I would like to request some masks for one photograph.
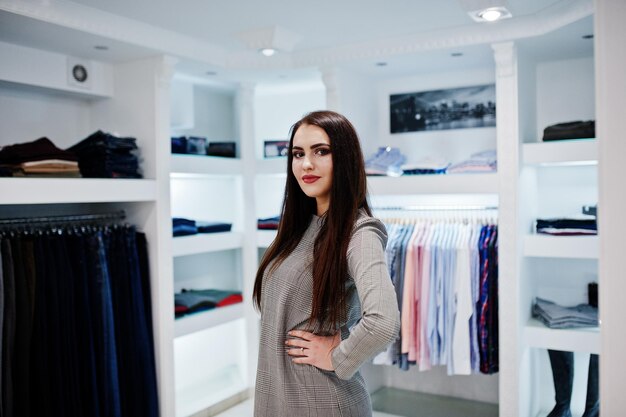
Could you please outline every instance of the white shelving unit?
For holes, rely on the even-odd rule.
[[[169,188],[162,175],[167,169],[168,162],[165,151],[161,146],[167,134],[162,123],[167,124],[167,98],[171,60],[158,54],[142,55],[143,50],[118,42],[117,46],[127,52],[123,60],[113,52],[96,60],[92,59],[92,45],[73,41],[84,37],[81,31],[47,22],[49,15],[6,13],[6,1],[2,8],[3,29],[13,26],[15,36],[12,41],[28,39],[28,46],[7,42],[0,37],[0,102],[1,146],[27,142],[46,136],[59,148],[66,149],[98,130],[136,138],[143,179],[79,178],[0,178],[0,203],[3,217],[51,216],[71,214],[84,214],[122,210],[126,213],[126,220],[146,234],[149,260],[153,334],[160,410],[163,416],[174,414],[173,365],[173,338],[171,232],[168,198]],[[78,60],[88,69],[90,82],[86,85],[77,85],[70,80],[71,63]]]
[[[73,203],[132,202],[155,201],[158,197],[156,180],[114,179],[62,178],[0,178],[0,192],[3,204],[50,204]]]
[[[244,317],[244,309],[243,304],[239,303],[231,305],[217,308],[184,316],[175,320],[175,337],[182,337],[199,331],[203,331]]]
[[[183,236],[173,238],[172,248],[174,257],[186,256],[203,253],[214,252],[236,249],[241,249],[244,237],[244,234],[239,232],[223,232],[219,233],[211,233]]]
[[[222,401],[226,398],[231,398],[237,396],[248,388],[245,381],[241,376],[240,370],[234,365],[229,366],[216,370],[210,376],[194,385],[177,391],[177,415],[195,415],[200,411],[208,409]]]
[[[257,340],[249,301],[174,322],[172,299],[174,293],[173,258],[222,252],[241,253],[243,259],[238,265],[242,289],[249,291],[259,247],[267,247],[276,233],[255,230],[255,208],[253,179],[259,175],[284,176],[287,160],[259,160],[250,149],[255,141],[254,87],[241,87],[248,92],[237,98],[236,108],[240,110],[240,159],[169,155],[170,114],[167,108],[171,77],[175,70],[173,59],[154,55],[160,47],[199,59],[201,64],[230,66],[227,52],[216,54],[202,42],[178,36],[158,45],[167,33],[143,24],[138,30],[130,19],[117,19],[94,9],[55,3],[5,1],[2,5],[2,21],[15,23],[0,35],[11,34],[11,39],[0,38],[0,58],[0,91],[25,95],[30,102],[16,109],[12,101],[0,110],[3,133],[0,144],[32,140],[46,133],[63,149],[98,128],[137,137],[143,158],[144,180],[0,178],[0,203],[4,212],[20,217],[27,205],[37,205],[51,214],[72,209],[88,212],[95,206],[113,205],[127,210],[129,220],[141,226],[148,236],[150,263],[155,348],[161,416],[190,416],[250,389],[253,384],[248,367],[255,368],[252,351]],[[603,141],[582,140],[547,143],[523,143],[538,138],[537,117],[548,115],[535,80],[573,57],[564,55],[567,51],[549,50],[551,33],[541,34],[534,28],[526,32],[528,43],[537,37],[538,55],[546,45],[549,58],[541,71],[522,51],[523,41],[494,45],[498,111],[498,173],[368,179],[370,194],[386,196],[459,194],[497,194],[500,202],[501,257],[500,318],[510,324],[501,334],[500,409],[501,417],[527,417],[536,415],[546,404],[533,407],[533,390],[545,388],[546,381],[537,384],[527,360],[528,351],[549,348],[610,353],[606,329],[554,331],[534,321],[527,322],[531,289],[523,271],[528,263],[547,257],[593,263],[600,257],[599,237],[548,237],[527,235],[535,200],[520,172],[548,165],[590,165],[602,158],[602,147],[620,130],[616,121],[599,136]],[[236,232],[222,236],[201,236],[178,241],[171,238],[170,178],[204,178],[238,177],[244,184],[236,208],[245,214]],[[248,326],[232,354],[241,358],[241,367],[230,361],[201,368],[193,381],[177,386],[186,373],[175,376],[174,347],[195,348],[187,339],[204,333],[239,328],[242,321]],[[384,122],[376,119],[376,98],[358,85],[357,76],[344,86],[332,67],[324,72],[327,107],[351,114],[363,127],[362,132],[388,132]],[[546,90],[544,97],[552,94],[562,111],[558,121],[593,118],[594,114],[572,111],[598,99],[598,109],[619,109],[619,93],[615,104],[606,100],[606,91],[591,92],[583,101]],[[601,0],[594,2],[573,2],[574,7],[551,8],[553,15],[537,27],[556,29],[565,22],[572,22],[599,4],[606,11],[610,2]],[[92,89],[67,85],[67,59],[77,57],[91,62]],[[395,91],[422,91],[449,87],[437,74],[420,74],[421,82],[408,86],[394,84]],[[454,43],[415,43],[442,52],[443,44],[471,45],[477,38],[460,30],[447,38]],[[574,91],[580,86],[594,83],[592,71],[583,82],[571,82],[571,65],[562,77],[551,77],[558,88]],[[93,56],[106,56],[92,48],[111,41],[110,60],[96,61]],[[622,43],[613,41],[617,46],[606,46],[604,61],[618,58]],[[361,112],[345,112],[339,105],[349,103],[343,97],[356,97],[352,104],[365,107]],[[617,275],[602,282],[604,295],[624,285],[616,285]],[[38,123],[21,118],[20,114],[49,115]],[[606,25],[596,24],[593,31],[607,37]],[[380,117],[388,113],[388,101],[382,99]],[[534,131],[526,135],[525,118],[529,118]],[[603,401],[615,403],[618,395],[603,395]],[[413,140],[405,135],[395,135],[396,143]],[[442,146],[436,134],[424,140]],[[581,58],[598,64],[593,52]],[[603,389],[620,384],[604,380]],[[607,89],[615,88],[611,78],[606,76]],[[609,335],[620,334],[616,323]],[[573,31],[575,40],[579,42],[581,33]],[[521,97],[531,89],[533,98]],[[214,341],[204,341],[208,347],[215,347]],[[364,80],[363,87],[371,87],[370,80]],[[605,249],[615,242],[603,241]],[[223,204],[219,194],[214,204]],[[452,87],[463,86],[465,78]],[[25,44],[11,44],[17,39]]]
[[[598,156],[597,141],[594,139],[577,139],[573,140],[567,140],[546,142],[530,143],[523,144],[523,160],[526,165],[589,165],[597,163]]]
[[[591,259],[598,259],[599,253],[599,242],[597,236],[554,236],[533,234],[525,236],[524,241],[524,256],[531,257],[562,258]]]
[[[599,328],[561,329],[550,329],[535,319],[530,319],[524,329],[524,337],[528,347],[566,351],[579,352],[600,353],[600,335]]]
[[[242,164],[240,159],[199,155],[172,154],[171,159],[171,171],[173,175],[187,174],[190,175],[215,175],[219,176],[230,175],[240,175],[242,171]]]
[[[388,177],[368,176],[368,190],[371,195],[396,195],[419,194],[494,194],[498,192],[498,177],[496,173],[491,174],[461,174],[439,175],[422,175],[394,177]]]

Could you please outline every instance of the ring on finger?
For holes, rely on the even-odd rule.
[[[301,354],[305,353],[304,352],[304,348],[302,347],[299,349],[301,350]]]

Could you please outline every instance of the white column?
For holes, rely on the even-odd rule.
[[[247,380],[248,386],[253,387],[255,382],[259,335],[259,316],[257,311],[253,308],[252,299],[253,288],[256,272],[258,268],[257,225],[255,197],[256,158],[254,118],[254,107],[255,85],[250,83],[240,85],[237,97],[237,106],[239,110],[239,128],[240,136],[242,168],[241,199],[239,204],[245,236],[242,252],[243,293],[245,309],[247,346],[244,346],[247,363]]]
[[[594,22],[595,33],[594,42],[595,49],[596,93],[596,134],[599,151],[599,181],[598,226],[600,245],[599,268],[599,308],[601,325],[600,385],[601,415],[614,416],[624,415],[626,408],[626,397],[623,390],[623,381],[626,374],[626,361],[624,357],[626,350],[626,246],[626,191],[623,184],[626,174],[626,141],[625,134],[626,108],[624,104],[626,93],[626,3],[622,0],[595,0],[596,11]]]
[[[499,189],[499,227],[498,231],[499,251],[499,407],[499,416],[504,417],[514,417],[525,415],[520,413],[520,391],[519,387],[520,377],[521,348],[520,335],[522,324],[520,320],[519,285],[521,252],[521,244],[518,232],[519,211],[520,155],[517,62],[517,52],[512,41],[493,45],[496,68],[497,138],[497,150]]]
[[[338,76],[337,69],[333,67],[322,67],[321,70],[322,76],[322,80],[326,88],[326,106],[327,110],[330,110],[340,112],[340,98],[338,88]]]

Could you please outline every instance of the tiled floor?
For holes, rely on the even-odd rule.
[[[383,388],[372,395],[372,403],[374,409],[383,411],[395,415],[409,417],[498,417],[498,404],[493,404],[466,400],[457,398],[427,394],[391,388]]]
[[[217,417],[252,417],[253,413],[253,404],[252,400],[248,400],[224,412],[219,414]],[[400,417],[380,412],[374,412],[373,417]]]

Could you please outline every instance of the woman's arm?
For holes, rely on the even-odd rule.
[[[389,276],[385,258],[386,234],[383,223],[376,219],[369,218],[358,226],[352,237],[348,251],[348,266],[350,274],[355,283],[361,306],[361,319],[352,329],[348,338],[342,341],[332,352],[332,365],[338,377],[344,379],[350,379],[363,363],[376,354],[384,350],[386,346],[397,338],[400,327],[400,320],[395,290]]]
[[[285,342],[290,348],[288,352],[295,363],[312,365],[325,370],[334,370],[340,379],[350,379],[365,361],[381,351],[398,336],[400,325],[399,313],[395,291],[388,273],[385,258],[386,233],[383,224],[377,219],[368,218],[356,228],[350,243],[347,256],[349,272],[355,284],[361,307],[361,319],[352,329],[349,336],[341,342],[339,333],[333,336],[320,336],[300,330],[289,331],[289,336],[296,337]]]

